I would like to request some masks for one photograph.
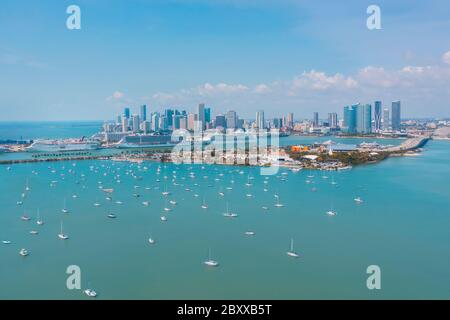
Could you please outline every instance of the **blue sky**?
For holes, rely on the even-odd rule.
[[[450,3],[446,1],[347,1],[343,4],[337,1],[253,0],[187,0],[183,1],[141,0],[52,0],[2,0],[0,10],[0,120],[110,119],[126,105],[131,105],[137,112],[139,104],[146,103],[152,111],[174,106],[192,110],[200,101],[211,105],[215,113],[233,109],[245,117],[253,117],[256,109],[265,109],[268,117],[293,111],[297,118],[309,118],[315,109],[325,116],[329,112],[341,112],[343,105],[358,102],[372,103],[381,98],[386,106],[393,100],[402,100],[405,116],[450,116]],[[366,9],[372,3],[381,7],[382,30],[366,29]],[[66,9],[71,3],[81,7],[81,30],[67,30],[66,25]]]

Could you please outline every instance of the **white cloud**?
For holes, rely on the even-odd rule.
[[[114,100],[122,100],[125,96],[125,94],[123,92],[119,91],[114,91],[112,95],[107,97],[108,102],[109,101]]]
[[[260,84],[256,86],[255,87],[253,91],[253,92],[257,94],[266,94],[271,92],[272,91],[271,89],[268,85],[264,84]]]
[[[447,51],[442,57],[443,62],[450,65],[450,51]]]
[[[197,93],[203,96],[213,95],[220,94],[233,94],[245,92],[249,88],[241,84],[232,84],[220,83],[216,85],[213,85],[209,83],[205,83],[196,89]]]
[[[295,77],[292,83],[292,88],[291,88],[293,92],[298,89],[302,89],[319,90],[321,91],[329,89],[351,89],[357,87],[358,83],[351,77],[346,77],[341,74],[337,73],[334,75],[329,76],[324,72],[319,72],[312,70],[304,73],[302,75]]]

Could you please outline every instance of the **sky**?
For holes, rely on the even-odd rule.
[[[111,120],[127,106],[137,113],[141,104],[146,104],[151,112],[173,107],[194,111],[197,103],[205,103],[212,108],[213,115],[235,109],[242,118],[255,118],[255,110],[264,109],[268,118],[293,112],[296,119],[310,118],[315,110],[325,119],[328,112],[342,113],[343,106],[359,102],[372,104],[380,99],[387,108],[393,100],[401,100],[403,117],[450,117],[450,2],[446,0],[412,1],[349,0],[345,1],[321,0],[98,0],[1,0],[0,8],[0,121],[40,120]],[[79,5],[81,12],[81,30],[69,30],[66,26],[67,6]],[[367,29],[367,6],[377,4],[381,11],[381,30]]]

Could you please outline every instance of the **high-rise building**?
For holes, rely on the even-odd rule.
[[[124,117],[122,117],[122,132],[128,132],[128,128],[129,124],[128,121],[128,117],[127,119],[124,115]]]
[[[394,101],[393,103],[392,101],[391,114],[391,126],[393,131],[400,131],[401,129],[401,102],[399,101]]]
[[[344,125],[346,132],[352,134],[356,133],[356,106],[347,106],[345,107],[344,108]]]
[[[122,119],[121,115],[118,115],[116,120],[116,124],[119,125],[123,124],[122,123]]]
[[[229,129],[236,129],[237,125],[237,115],[235,111],[231,110],[227,112],[226,117],[226,127]]]
[[[125,107],[124,110],[124,116],[126,119],[130,119],[130,109],[129,107]]]
[[[183,115],[180,115],[180,122],[179,120],[180,124],[179,129],[182,129],[187,130],[188,128],[187,116]]]
[[[205,105],[204,103],[200,103],[197,108],[197,118],[200,123],[201,123],[201,126],[204,130],[205,126]]]
[[[318,112],[314,112],[313,117],[313,127],[319,127],[319,116]]]
[[[386,131],[388,131],[390,128],[390,113],[388,108],[384,108],[383,110],[382,119],[382,129]]]
[[[265,124],[264,111],[262,110],[258,110],[256,113],[256,128],[261,129],[265,129]]]
[[[139,115],[133,115],[132,118],[132,130],[135,134],[136,133],[140,131],[140,119]]]
[[[376,132],[380,131],[382,127],[382,102],[380,101],[375,101],[374,108],[374,128]]]
[[[196,127],[196,123],[198,120],[198,115],[193,113],[189,113],[188,116],[188,121],[187,119],[188,125],[188,130],[194,131]]]
[[[147,120],[147,106],[145,105],[141,105],[140,108],[140,120],[143,122]]]
[[[218,114],[220,115],[216,115],[215,120],[215,127],[218,128],[218,127],[226,129],[226,117],[224,115]]]
[[[142,123],[142,128],[143,132],[147,134],[148,133],[151,131],[151,121],[147,120],[143,122]]]
[[[206,123],[210,123],[211,121],[211,108],[210,109],[209,107],[204,109],[205,111],[204,110],[205,117],[205,121]]]
[[[364,134],[368,134],[372,132],[372,108],[370,104],[358,104],[356,110],[356,131],[359,133]]]
[[[338,127],[338,117],[337,113],[329,113],[328,116],[328,123],[330,128],[335,129]]]
[[[152,126],[152,130],[155,131],[159,131],[159,124],[160,122],[159,117],[159,113],[156,112],[152,114],[152,122],[151,120]]]
[[[287,127],[291,129],[294,127],[294,117],[293,113],[288,113],[287,120]]]

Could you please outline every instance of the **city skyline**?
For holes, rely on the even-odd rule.
[[[194,1],[137,1],[130,7],[121,3],[78,1],[82,14],[81,30],[69,30],[65,27],[67,3],[44,1],[28,3],[5,0],[0,18],[0,75],[0,86],[8,88],[0,97],[0,120],[101,120],[107,112],[116,113],[125,105],[146,105],[162,109],[180,105],[192,112],[200,100],[224,110],[237,110],[246,118],[263,108],[267,117],[274,117],[279,109],[300,114],[339,112],[348,101],[402,100],[408,107],[404,117],[447,117],[450,105],[450,48],[446,41],[449,26],[450,4],[437,0],[412,7],[408,1],[380,1],[382,30],[367,30],[367,4],[354,1],[344,8],[337,3],[308,4],[296,1]],[[361,48],[383,48],[368,51]]]

